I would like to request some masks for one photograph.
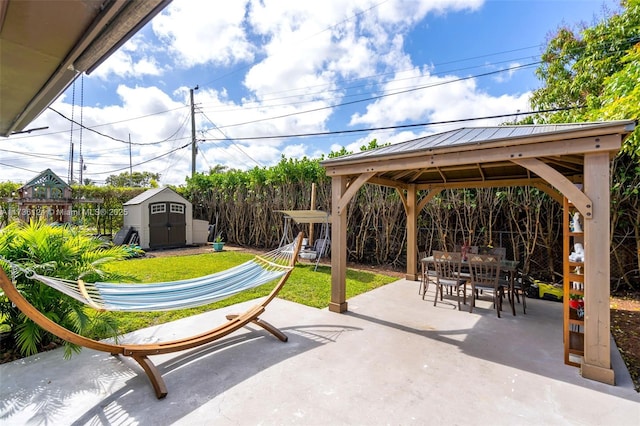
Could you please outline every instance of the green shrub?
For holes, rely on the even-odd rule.
[[[13,222],[0,231],[0,257],[41,274],[69,280],[82,279],[89,282],[99,279],[112,279],[120,277],[103,271],[98,267],[105,262],[128,257],[129,253],[123,248],[106,244],[101,240],[86,234],[78,228],[52,225],[39,221],[33,221],[29,223]],[[96,313],[78,301],[63,294],[37,281],[29,279],[22,272],[15,279],[17,288],[28,301],[39,311],[58,324],[76,333],[88,336],[103,335],[107,330],[114,338],[117,333],[117,325],[112,317]],[[60,342],[58,338],[42,329],[15,307],[4,293],[0,293],[0,329],[9,329],[11,334],[9,338],[13,340],[22,355],[27,356],[40,352],[53,343],[63,343],[65,347],[65,358],[71,357],[72,352],[78,352],[80,348],[67,342]],[[4,269],[7,276],[11,277],[11,267],[0,258],[0,264]]]

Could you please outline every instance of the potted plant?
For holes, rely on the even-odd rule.
[[[212,244],[214,251],[222,251],[224,246],[224,241],[222,237],[222,233],[221,232],[216,235],[216,236],[212,243]]]
[[[569,306],[570,308],[576,310],[577,317],[579,318],[583,318],[584,316],[584,304],[583,295],[572,294],[570,295]]]
[[[578,310],[579,309],[584,307],[584,303],[583,296],[581,295],[575,294],[571,294],[569,304],[570,308]]]

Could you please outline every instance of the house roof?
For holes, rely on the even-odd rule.
[[[163,187],[161,188],[153,188],[149,189],[135,197],[122,204],[125,205],[136,205],[141,204],[146,201],[154,197],[163,192],[170,192],[174,194],[188,202],[186,199],[172,189],[168,187]]]
[[[30,181],[20,187],[19,189],[29,188],[37,185],[41,185],[49,187],[68,188],[71,187],[50,169],[48,168],[39,174],[34,178]]]
[[[167,5],[172,0],[66,0],[50,1],[28,0],[1,0],[0,5],[0,101],[0,136],[6,136],[23,130],[39,115],[83,72],[90,73]]]
[[[368,182],[398,187],[414,183],[423,189],[431,185],[446,186],[461,186],[479,182],[494,186],[537,178],[530,168],[523,167],[518,160],[534,158],[550,166],[557,172],[577,182],[581,180],[585,152],[604,151],[614,154],[620,149],[619,138],[609,140],[608,135],[629,135],[635,128],[636,123],[632,120],[619,121],[539,125],[504,126],[465,128],[444,132],[370,150],[325,160],[321,163],[326,169],[329,176],[366,174]]]

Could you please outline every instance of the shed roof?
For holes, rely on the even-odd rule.
[[[136,205],[141,204],[146,201],[150,199],[163,192],[168,191],[178,196],[188,202],[186,199],[172,189],[168,187],[163,187],[161,188],[151,188],[126,202],[122,205]]]

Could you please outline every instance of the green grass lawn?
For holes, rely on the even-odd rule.
[[[242,263],[253,258],[252,254],[232,251],[194,255],[133,259],[106,264],[103,269],[133,278],[137,282],[171,281],[201,276],[224,270]],[[280,298],[320,309],[327,307],[330,301],[331,283],[331,269],[327,266],[320,266],[314,271],[315,264],[298,263],[279,295]],[[120,333],[125,333],[146,327],[174,320],[268,295],[273,288],[275,281],[256,288],[248,290],[224,300],[201,307],[174,311],[135,313],[114,312],[109,314],[118,320]],[[348,269],[346,280],[347,299],[397,280],[395,277],[364,271]],[[107,336],[95,336],[101,338]]]

